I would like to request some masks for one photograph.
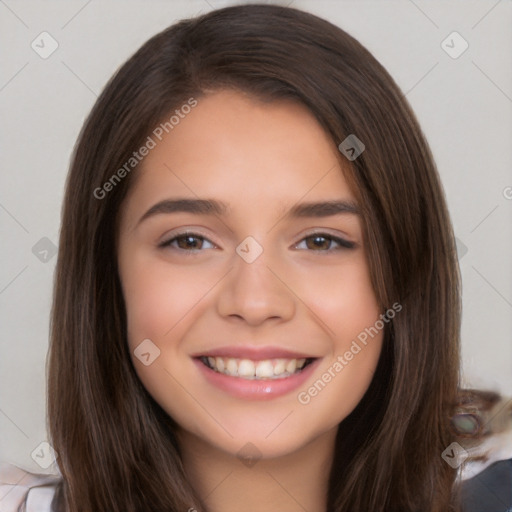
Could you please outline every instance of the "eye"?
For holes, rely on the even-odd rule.
[[[301,244],[305,242],[306,248],[314,250],[317,252],[331,252],[332,250],[351,249],[355,247],[355,243],[326,233],[313,233],[305,238],[298,244],[294,247],[298,248]],[[333,242],[339,246],[332,248]]]
[[[211,242],[204,237],[196,233],[188,232],[180,234],[176,236],[159,244],[159,247],[164,248],[169,247],[174,249],[183,250],[190,252],[205,249],[204,244],[206,243],[211,245],[211,247],[205,247],[208,248],[215,248],[216,246]]]
[[[350,249],[355,247],[355,243],[346,240],[326,233],[314,233],[305,238],[294,247],[300,249],[304,248],[318,252],[332,252],[333,250]],[[193,232],[185,232],[177,235],[159,244],[161,248],[170,248],[192,252],[216,247],[213,243],[201,235]],[[205,243],[210,245],[210,247],[205,247]],[[305,248],[299,246],[305,243]]]

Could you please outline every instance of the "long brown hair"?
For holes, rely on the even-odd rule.
[[[374,291],[383,309],[396,302],[403,308],[386,329],[382,353],[373,381],[359,405],[340,425],[329,483],[328,511],[449,511],[456,473],[440,456],[451,441],[449,424],[459,379],[460,286],[454,238],[438,174],[429,147],[403,94],[388,73],[358,41],[329,22],[294,8],[255,4],[225,8],[175,24],[150,39],[118,70],[98,99],[79,136],[67,181],[55,284],[49,359],[48,416],[50,436],[63,478],[54,501],[55,510],[124,512],[206,510],[185,478],[172,420],[141,385],[132,365],[126,338],[126,314],[116,263],[117,220],[121,204],[137,173],[136,167],[114,182],[106,194],[94,194],[124,165],[158,125],[191,97],[199,101],[208,92],[225,88],[239,89],[267,102],[290,98],[307,106],[337,146],[352,133],[367,147],[348,167],[346,175],[362,209],[364,236]]]

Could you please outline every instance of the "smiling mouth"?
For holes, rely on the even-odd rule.
[[[202,356],[198,358],[206,367],[215,372],[234,377],[250,380],[270,380],[283,379],[302,372],[305,368],[315,360],[315,358],[287,359],[283,358],[262,360],[257,360],[222,357],[212,357]]]

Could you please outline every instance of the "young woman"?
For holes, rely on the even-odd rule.
[[[441,456],[454,439],[449,424],[458,398],[460,291],[454,239],[438,173],[414,114],[392,78],[366,49],[341,29],[320,18],[295,9],[266,5],[229,7],[177,23],[148,41],[114,76],[97,101],[79,137],[67,183],[56,277],[49,362],[48,422],[61,476],[52,504],[54,511],[209,511],[443,511],[459,509],[455,467]]]

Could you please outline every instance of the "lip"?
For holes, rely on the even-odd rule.
[[[288,394],[302,386],[315,370],[321,358],[316,359],[301,371],[288,377],[277,379],[250,380],[238,377],[229,376],[215,371],[206,366],[199,358],[194,357],[193,360],[206,382],[234,397],[249,400],[270,400]],[[217,351],[213,352],[218,355]]]
[[[224,357],[240,359],[249,359],[255,361],[270,359],[276,359],[280,358],[289,359],[305,359],[312,358],[317,359],[314,355],[290,351],[281,347],[276,347],[268,346],[264,347],[242,346],[225,346],[192,355],[192,357],[197,358],[202,356],[209,357]]]

